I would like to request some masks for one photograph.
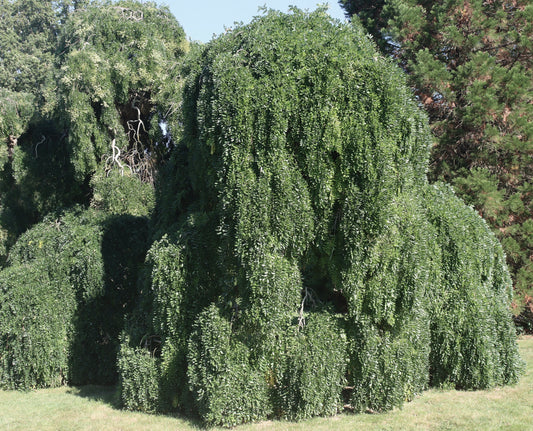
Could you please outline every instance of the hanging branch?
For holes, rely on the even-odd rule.
[[[303,329],[305,326],[304,308],[305,304],[306,301],[309,296],[309,291],[307,287],[303,287],[304,292],[304,296],[302,300],[300,309],[299,313],[298,324],[298,330]]]
[[[35,158],[38,158],[38,151],[37,151],[39,146],[46,141],[46,139],[44,135],[42,135],[41,139],[36,145],[34,150],[35,152]]]
[[[123,176],[124,172],[124,168],[119,159],[120,155],[120,150],[116,145],[115,143],[116,141],[114,137],[111,143],[113,154],[112,158],[115,163],[120,167],[121,171],[121,176]]]
[[[114,164],[118,165],[121,171],[121,176],[125,175],[124,174],[124,166],[121,160],[121,153],[120,148],[116,144],[115,131],[114,129],[109,131],[112,133],[113,139],[112,137],[111,143],[112,155],[106,158],[106,176],[108,176]],[[126,166],[131,170],[129,171],[133,173],[132,169],[129,164],[126,163]]]

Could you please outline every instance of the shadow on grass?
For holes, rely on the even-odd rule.
[[[70,387],[66,392],[67,394],[80,397],[90,401],[99,402],[107,405],[115,410],[127,411],[121,408],[120,398],[117,386],[86,385],[84,386],[80,386]],[[206,430],[210,429],[197,417],[189,417],[179,413],[173,412],[175,413],[156,413],[153,415],[178,419],[186,422],[189,427],[200,430]]]
[[[103,403],[108,405],[114,409],[119,410],[121,409],[119,396],[116,386],[85,385],[87,386],[79,386],[71,387],[67,390],[67,394],[74,395],[89,400]]]

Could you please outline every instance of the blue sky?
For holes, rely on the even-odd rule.
[[[217,35],[224,32],[225,27],[230,29],[235,22],[249,23],[254,16],[259,15],[258,8],[262,6],[286,12],[289,6],[293,5],[303,9],[315,10],[317,5],[329,3],[329,14],[335,18],[344,19],[343,11],[336,0],[235,0],[231,1],[215,0],[155,0],[160,4],[167,5],[184,29],[188,37],[192,40],[207,42],[212,38],[213,34]]]

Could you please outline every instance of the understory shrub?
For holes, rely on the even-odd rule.
[[[12,271],[19,270],[44,280],[40,283],[28,278],[26,285],[22,276],[20,283],[7,285],[5,295],[19,295],[18,291],[25,291],[37,301],[43,301],[51,295],[58,294],[57,301],[48,309],[36,306],[32,312],[36,321],[60,322],[66,329],[57,330],[59,335],[67,331],[61,342],[50,334],[49,345],[39,347],[39,363],[55,363],[54,352],[61,346],[68,361],[56,370],[56,379],[73,384],[97,383],[102,384],[114,383],[117,378],[116,361],[119,344],[118,336],[123,328],[124,315],[130,312],[135,302],[138,267],[144,259],[148,229],[147,219],[125,215],[108,216],[104,213],[91,210],[74,209],[61,214],[51,215],[22,235],[11,249],[8,261],[10,265],[0,273],[7,278]],[[38,379],[38,375],[22,380],[15,374],[9,385],[27,387],[31,379]],[[18,319],[24,319],[24,309],[12,309],[12,314],[19,314]],[[48,296],[42,293],[46,290],[45,285],[51,290]],[[58,347],[51,346],[52,342],[59,342]],[[26,372],[33,373],[30,366]],[[17,363],[22,359],[14,358]],[[42,387],[50,384],[43,382]]]
[[[72,328],[71,317],[75,308],[75,298],[70,286],[64,280],[51,278],[47,267],[40,260],[30,264],[21,264],[12,266],[0,272],[0,389],[30,389],[59,386],[67,381],[69,373],[69,342],[72,336]]]

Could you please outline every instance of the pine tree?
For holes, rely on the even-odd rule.
[[[436,141],[432,152],[431,177],[452,182],[455,190],[487,220],[503,244],[513,275],[517,300],[533,293],[533,190],[533,4],[527,0],[501,1],[442,1],[436,2],[404,0],[366,1],[340,0],[341,5],[349,16],[356,14],[365,27],[376,39],[382,51],[394,57],[409,75],[409,82],[428,115]]]

